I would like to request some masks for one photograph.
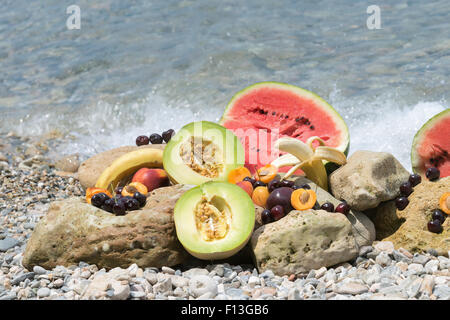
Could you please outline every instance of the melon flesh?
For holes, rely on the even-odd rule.
[[[341,116],[323,99],[311,92],[298,87],[286,84],[273,82],[262,82],[249,87],[236,94],[229,103],[220,123],[235,133],[240,139],[244,147],[246,155],[246,166],[253,170],[269,163],[280,155],[273,147],[276,140],[285,136],[293,137],[305,142],[310,136],[317,136],[324,140],[327,146],[334,147],[343,152],[347,152],[349,145],[349,135],[347,126]]]
[[[430,119],[417,133],[413,141],[411,156],[413,171],[422,175],[425,175],[426,170],[430,167],[435,166],[440,170],[440,177],[445,177],[450,176],[450,109],[447,109]]]

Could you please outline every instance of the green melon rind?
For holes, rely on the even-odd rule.
[[[273,86],[285,89],[289,89],[294,91],[302,96],[309,96],[313,100],[318,103],[318,105],[322,106],[325,111],[332,114],[336,124],[344,133],[343,140],[340,146],[336,148],[341,151],[347,155],[350,147],[350,136],[349,132],[348,127],[344,120],[341,116],[331,105],[318,95],[315,93],[297,86],[285,83],[272,81],[262,82],[256,83],[243,89],[234,95],[228,104],[226,108],[224,113],[219,121],[219,124],[223,124],[228,119],[226,118],[229,111],[233,105],[235,101],[250,91],[256,88],[263,87],[269,87]]]
[[[447,110],[442,111],[431,118],[421,127],[415,135],[412,143],[411,154],[411,159],[412,169],[414,173],[420,173],[424,174],[420,171],[421,162],[422,164],[421,159],[417,151],[417,146],[423,143],[423,139],[425,136],[427,131],[433,127],[437,122],[443,118],[450,116],[450,109],[445,109]]]
[[[177,144],[177,135],[176,135],[169,141],[164,149],[163,158],[163,166],[170,180],[175,184],[187,184],[198,185],[209,180],[227,181],[228,175],[231,170],[244,165],[245,160],[244,149],[238,137],[231,131],[217,123],[206,121],[195,121],[197,122],[192,122],[182,127],[177,134],[180,134],[180,132],[187,131],[197,123],[201,123],[203,129],[215,129],[223,131],[225,138],[227,133],[233,138],[232,142],[233,146],[232,153],[234,157],[234,162],[225,164],[224,171],[222,175],[216,178],[207,178],[203,177],[200,181],[193,181],[191,175],[184,175],[180,172],[178,172],[180,169],[173,166],[171,162],[171,156],[170,154]],[[185,169],[189,171],[190,170],[186,165]]]
[[[185,249],[192,255],[200,259],[207,260],[216,260],[225,259],[232,256],[244,247],[251,237],[255,222],[255,208],[253,202],[247,193],[241,188],[233,184],[227,182],[215,181],[210,181],[189,190],[180,197],[174,207],[174,220],[178,239]],[[189,207],[188,202],[195,202],[196,196],[205,192],[210,195],[213,194],[219,195],[226,190],[232,198],[231,203],[240,206],[233,208],[234,223],[239,225],[239,232],[235,231],[232,239],[238,242],[233,242],[230,238],[224,246],[223,242],[219,247],[207,245],[195,241],[182,231],[191,228],[191,232],[195,232],[196,228],[195,224],[189,225],[190,222],[195,223],[192,219],[185,215],[195,214],[186,210],[186,206]],[[221,250],[210,251],[214,248],[218,249],[220,246]],[[226,200],[230,200],[225,197]]]

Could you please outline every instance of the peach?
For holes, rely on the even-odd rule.
[[[86,189],[86,196],[85,198],[87,203],[91,204],[91,199],[95,194],[100,193],[104,193],[110,197],[111,198],[112,196],[110,192],[108,190],[100,188],[92,187],[90,187]]]
[[[253,188],[252,184],[248,181],[241,181],[236,183],[236,185],[240,187],[252,198]]]
[[[134,175],[131,182],[139,182],[146,186],[149,193],[150,192],[157,188],[169,185],[169,179],[167,173],[163,169],[159,169],[141,168]]]

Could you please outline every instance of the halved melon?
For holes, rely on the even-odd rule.
[[[210,181],[187,191],[177,202],[174,209],[174,218],[177,236],[180,242],[189,253],[200,259],[210,260],[225,259],[235,254],[246,245],[253,231],[255,220],[255,208],[251,199],[245,191],[236,185],[225,182]]]

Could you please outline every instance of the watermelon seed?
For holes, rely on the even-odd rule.
[[[311,130],[314,130],[315,128],[312,124],[310,127]]]
[[[272,112],[272,115],[276,115],[276,112]]]

